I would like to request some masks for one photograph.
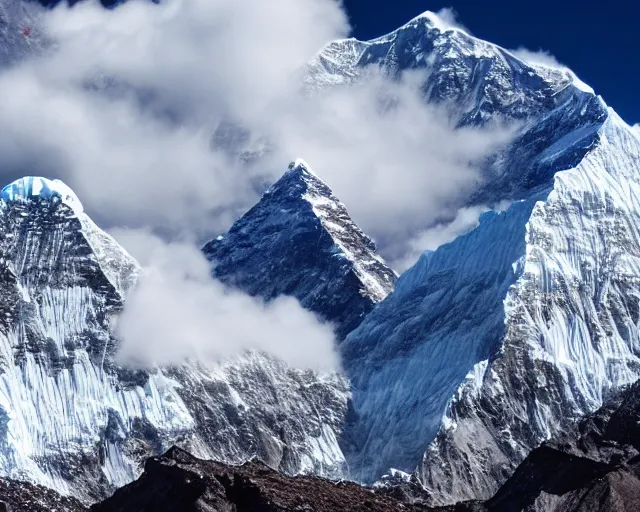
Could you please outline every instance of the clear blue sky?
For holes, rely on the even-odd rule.
[[[447,1],[425,0],[343,0],[355,31],[354,35],[361,39],[369,39],[391,31],[425,10],[437,11],[445,7],[452,7],[458,14],[458,20],[476,36],[508,48],[523,46],[531,50],[546,49],[562,63],[572,68],[581,79],[590,85],[630,124],[640,123],[640,2],[636,0],[610,0],[606,1],[584,0],[453,0]]]

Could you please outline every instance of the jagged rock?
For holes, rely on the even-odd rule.
[[[349,511],[378,511],[382,512],[424,510],[421,506],[402,502],[351,482],[333,482],[316,477],[288,477],[274,471],[264,464],[254,461],[238,466],[231,466],[200,460],[177,448],[173,448],[161,457],[153,458],[146,463],[144,473],[137,481],[117,491],[111,498],[91,507],[91,512],[173,512],[177,510],[187,511],[233,511],[289,512],[298,511],[333,512],[342,510]]]

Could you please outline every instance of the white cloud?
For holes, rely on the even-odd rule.
[[[531,64],[555,68],[567,68],[562,64],[549,52],[545,50],[532,51],[520,46],[518,49],[513,50],[509,50],[509,52],[519,59]]]
[[[143,277],[128,298],[124,311],[119,317],[117,331],[122,340],[119,353],[120,361],[146,366],[176,364],[191,358],[211,362],[237,357],[247,350],[257,350],[267,352],[295,367],[326,371],[339,369],[339,362],[334,347],[333,331],[330,325],[321,323],[313,314],[303,309],[295,299],[285,297],[279,298],[268,304],[236,291],[228,289],[209,275],[210,267],[201,252],[191,244],[169,243],[142,231],[116,230],[111,234],[141,262],[144,268]]]
[[[510,139],[511,131],[499,126],[457,129],[444,110],[423,104],[418,74],[407,74],[398,83],[371,70],[369,79],[349,87],[339,87],[310,96],[301,94],[299,73],[310,57],[329,40],[346,35],[348,28],[344,12],[335,0],[165,0],[158,5],[134,0],[115,10],[104,10],[95,2],[83,2],[70,10],[60,7],[33,29],[34,37],[57,41],[44,53],[0,73],[0,97],[12,99],[0,103],[0,168],[6,181],[28,173],[62,179],[75,190],[90,215],[102,226],[142,228],[160,231],[170,239],[194,241],[190,249],[183,242],[155,250],[156,258],[148,261],[149,272],[130,300],[119,326],[134,357],[145,359],[144,346],[153,361],[174,360],[197,352],[216,359],[248,347],[272,351],[295,364],[310,364],[312,358],[335,366],[326,339],[327,326],[321,326],[288,298],[265,306],[239,293],[232,293],[207,278],[195,243],[226,229],[234,218],[256,200],[255,182],[273,182],[293,159],[303,156],[344,202],[357,222],[380,243],[385,254],[394,260],[407,251],[416,233],[455,211],[482,179],[476,163]],[[256,166],[247,168],[210,146],[212,134],[223,118],[245,125],[255,139],[267,137],[273,142],[271,153]],[[318,350],[309,350],[298,340],[305,339]],[[452,24],[451,12],[439,15]],[[170,258],[183,253],[184,262]]]
[[[471,33],[468,28],[461,23],[458,18],[458,13],[451,7],[441,9],[435,13],[440,19],[447,27],[462,30],[468,34],[472,34]]]
[[[425,104],[421,90],[423,75],[406,73],[401,81],[392,81],[381,73],[370,70],[369,78],[350,86],[335,89],[295,103],[275,129],[279,129],[277,140],[283,145],[283,152],[292,155],[297,152],[308,160],[320,177],[326,180],[360,226],[380,242],[387,256],[393,256],[416,231],[432,224],[445,214],[454,209],[483,181],[479,163],[500,146],[511,140],[513,129],[499,125],[459,128],[443,108]]]
[[[395,270],[403,271],[415,264],[421,255],[426,251],[434,251],[440,246],[451,242],[458,237],[468,233],[476,228],[479,224],[479,218],[483,213],[491,210],[500,212],[506,210],[509,206],[510,202],[502,202],[493,207],[481,205],[473,207],[469,207],[461,208],[452,219],[446,221],[438,222],[428,229],[421,231],[411,239],[407,245],[407,252],[402,255],[402,257],[392,263]]]
[[[167,0],[158,5],[145,1],[129,2],[115,10],[105,10],[96,2],[82,2],[70,10],[62,6],[42,19],[42,26],[34,27],[33,37],[57,41],[42,57],[35,57],[0,75],[0,93],[13,99],[0,105],[0,130],[4,135],[0,147],[0,166],[7,178],[29,173],[61,177],[81,196],[90,213],[104,224],[160,227],[175,232],[185,227],[210,232],[224,230],[239,210],[254,201],[253,179],[274,175],[263,169],[252,174],[210,148],[210,139],[219,121],[227,117],[251,127],[269,104],[293,95],[300,85],[296,72],[327,40],[345,35],[347,26],[345,14],[334,0]],[[278,173],[285,169],[288,161],[279,162]]]

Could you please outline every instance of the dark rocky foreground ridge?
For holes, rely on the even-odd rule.
[[[0,510],[40,512],[45,511],[95,512],[254,511],[316,511],[320,512],[349,511],[512,512],[627,512],[640,509],[640,383],[640,381],[612,398],[598,411],[586,417],[567,432],[534,450],[493,498],[485,502],[467,502],[448,507],[429,507],[423,504],[428,495],[414,480],[391,479],[373,489],[348,482],[336,482],[312,476],[289,477],[257,461],[235,466],[197,459],[185,451],[174,447],[161,456],[148,459],[141,477],[102,502],[87,508],[75,499],[62,497],[53,491],[40,486],[9,480],[0,480]]]

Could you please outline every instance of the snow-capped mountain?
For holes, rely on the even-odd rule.
[[[192,364],[150,372],[121,368],[113,362],[118,343],[113,334],[114,320],[141,271],[135,260],[89,219],[76,195],[62,182],[29,176],[4,187],[0,199],[0,365],[0,414],[2,418],[0,475],[37,482],[84,499],[95,499],[134,479],[143,458],[177,443],[204,457],[240,463],[256,455],[274,467],[290,473],[311,472],[338,477],[345,463],[337,441],[346,412],[348,392],[344,379],[336,375],[321,376],[309,371],[293,370],[266,355],[250,353],[239,360],[211,367]]]
[[[456,125],[481,127],[504,121],[515,128],[514,142],[484,163],[482,187],[461,207],[510,201],[507,212],[484,214],[477,229],[424,256],[398,280],[376,253],[374,244],[351,220],[345,208],[304,162],[298,161],[229,232],[203,247],[217,279],[267,300],[289,294],[336,328],[346,376],[324,375],[291,369],[267,355],[254,353],[212,368],[194,364],[148,372],[121,368],[113,361],[118,343],[112,333],[116,317],[141,271],[136,261],[88,218],[75,194],[62,183],[39,178],[24,178],[4,188],[0,200],[0,474],[41,483],[86,499],[98,498],[135,477],[141,459],[177,443],[200,457],[240,463],[255,455],[280,470],[373,481],[392,467],[418,475],[436,504],[490,497],[534,448],[601,405],[608,394],[640,377],[640,138],[569,70],[526,63],[507,51],[447,25],[427,12],[389,35],[367,42],[350,39],[331,43],[309,63],[305,86],[317,92],[367,79],[366,68],[376,66],[395,78],[407,70],[424,70],[424,100],[445,108]],[[7,11],[0,11],[0,55],[19,56],[29,38],[21,31],[23,11]]]
[[[507,212],[485,214],[476,230],[424,256],[399,279],[396,290],[364,319],[341,346],[348,375],[352,381],[354,410],[343,444],[353,477],[370,482],[392,466],[409,472],[416,467],[435,504],[490,497],[530,450],[583,415],[601,406],[604,395],[640,377],[638,334],[638,238],[640,141],[612,110],[570,71],[528,64],[507,51],[444,25],[434,14],[426,13],[393,33],[369,42],[346,40],[331,43],[311,61],[308,87],[338,86],[366,78],[365,67],[374,64],[394,76],[408,69],[425,69],[424,100],[445,106],[459,125],[482,126],[496,120],[518,121],[521,125],[510,148],[488,161],[485,170],[486,184],[468,202],[513,200]]]
[[[367,313],[392,290],[397,277],[376,252],[375,244],[350,218],[345,207],[332,193],[331,189],[300,159],[291,164],[284,176],[265,193],[259,202],[231,227],[228,233],[209,242],[203,248],[205,255],[213,262],[213,274],[225,283],[238,287],[250,294],[269,300],[281,295],[295,296],[304,307],[335,325],[339,340],[358,326]]]

